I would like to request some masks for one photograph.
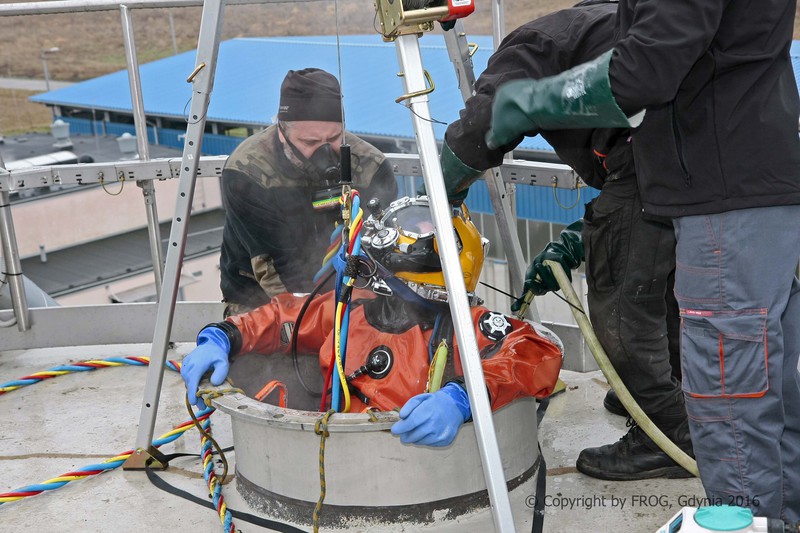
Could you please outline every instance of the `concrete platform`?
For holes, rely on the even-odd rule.
[[[59,376],[3,395],[0,463],[3,473],[0,492],[21,488],[112,457],[134,446],[147,369],[125,366]],[[654,480],[638,482],[606,482],[589,478],[575,471],[574,462],[583,447],[611,443],[625,433],[625,420],[603,411],[602,399],[608,387],[599,372],[581,373],[565,371],[561,374],[569,389],[552,399],[539,433],[548,466],[545,532],[654,532],[692,497],[701,497],[703,493],[699,480]],[[33,530],[132,533],[148,531],[221,531],[220,521],[215,512],[159,490],[150,483],[144,473],[119,469],[68,484],[60,489],[0,505],[0,531]],[[149,356],[149,344],[74,348],[53,348],[0,353],[0,384],[59,365],[96,358],[133,355]],[[189,418],[182,400],[185,388],[176,373],[166,372],[155,434],[156,438]],[[173,460],[168,470],[159,474],[169,483],[202,498],[207,497],[200,459],[192,457]],[[180,452],[199,453],[199,434],[192,430],[161,449],[166,453]],[[213,434],[223,448],[232,445],[229,419],[220,412],[212,415]],[[231,483],[225,486],[222,493],[229,507],[244,512],[251,512]],[[466,520],[457,527],[458,531],[484,533],[486,527]],[[242,521],[234,521],[243,532],[270,531]],[[169,358],[178,360],[194,346],[182,343]],[[227,455],[232,469],[236,459],[233,452]]]

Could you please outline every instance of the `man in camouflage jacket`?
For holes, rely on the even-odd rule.
[[[310,68],[288,73],[282,84],[278,123],[246,139],[229,157],[222,174],[222,197],[226,214],[220,262],[222,295],[227,304],[226,315],[244,312],[268,303],[273,296],[285,292],[309,292],[313,287],[313,276],[320,270],[336,220],[340,218],[339,197],[339,150],[343,143],[350,146],[353,187],[359,190],[365,201],[375,197],[387,206],[397,195],[397,185],[391,168],[383,154],[370,144],[343,130],[340,90],[337,79],[323,70]]]

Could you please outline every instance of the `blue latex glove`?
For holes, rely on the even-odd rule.
[[[401,442],[405,444],[415,444],[440,447],[448,446],[454,439],[461,425],[472,417],[467,391],[457,383],[451,382],[435,392],[420,394],[409,399],[400,411],[401,420],[395,423],[391,429],[392,434],[400,436]]]
[[[197,347],[183,359],[181,370],[181,376],[186,383],[188,400],[202,410],[206,408],[205,402],[200,398],[196,396],[201,379],[208,370],[214,368],[210,380],[213,386],[221,385],[229,372],[229,359],[230,341],[222,329],[215,327],[206,327],[197,336]]]

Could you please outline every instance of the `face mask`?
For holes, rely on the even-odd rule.
[[[341,181],[341,173],[339,157],[336,154],[330,144],[324,144],[317,149],[311,156],[309,160],[320,175],[325,181],[331,184],[337,183]]]
[[[341,181],[340,163],[339,158],[328,143],[321,146],[312,154],[310,158],[306,158],[294,144],[290,140],[285,130],[281,127],[285,143],[290,149],[292,153],[301,164],[301,169],[316,178],[315,182],[321,180],[331,185],[335,184]]]

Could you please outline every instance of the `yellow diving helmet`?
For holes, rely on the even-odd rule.
[[[394,201],[385,209],[376,208],[365,223],[365,230],[362,244],[374,259],[400,279],[416,294],[428,300],[446,302],[448,298],[427,196],[405,197]],[[467,291],[473,293],[478,282],[488,245],[488,240],[482,237],[472,221],[466,206],[452,207],[452,223],[455,231],[460,263]]]

